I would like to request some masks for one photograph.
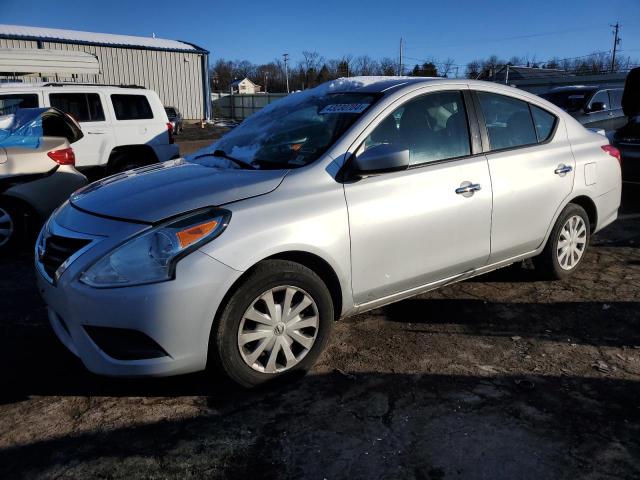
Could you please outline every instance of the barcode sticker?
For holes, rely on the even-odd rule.
[[[325,106],[318,114],[324,114],[349,113],[358,114],[363,112],[370,104],[355,103],[351,104],[333,104]]]

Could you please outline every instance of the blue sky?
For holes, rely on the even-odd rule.
[[[576,57],[596,51],[609,51],[613,42],[610,24],[621,21],[622,55],[640,59],[640,0],[615,0],[495,1],[439,0],[336,1],[332,0],[261,1],[237,0],[215,1],[113,0],[97,2],[58,0],[0,0],[0,23],[27,25],[149,36],[186,40],[210,50],[212,58],[245,59],[255,62],[266,62],[287,51],[296,62],[303,50],[315,50],[325,57],[337,57],[343,54],[397,57],[400,36],[405,39],[406,64],[411,65],[422,59],[442,60],[449,57],[462,66],[472,59],[498,54],[502,59],[517,55],[543,61],[551,57]]]

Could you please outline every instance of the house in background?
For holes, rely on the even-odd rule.
[[[247,78],[242,79],[233,81],[230,85],[232,95],[233,94],[251,94],[260,93],[261,89],[261,86],[256,84]]]

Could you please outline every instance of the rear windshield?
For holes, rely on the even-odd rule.
[[[165,113],[166,111],[167,116],[171,117],[172,116],[177,116],[177,113],[175,109],[173,108],[165,108]]]
[[[540,95],[540,96],[568,112],[575,112],[584,108],[589,99],[596,90],[569,90],[567,91],[550,92]]]

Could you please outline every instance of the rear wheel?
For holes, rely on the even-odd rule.
[[[326,285],[313,271],[302,265],[285,260],[268,260],[259,265],[233,293],[212,331],[209,356],[231,379],[245,387],[253,387],[291,374],[306,372],[313,364],[327,343],[334,318],[332,300]]]
[[[534,261],[536,268],[543,277],[551,279],[564,279],[571,275],[580,265],[586,252],[590,238],[590,225],[588,215],[583,208],[575,204],[569,204],[563,211],[556,222],[544,250]]]

